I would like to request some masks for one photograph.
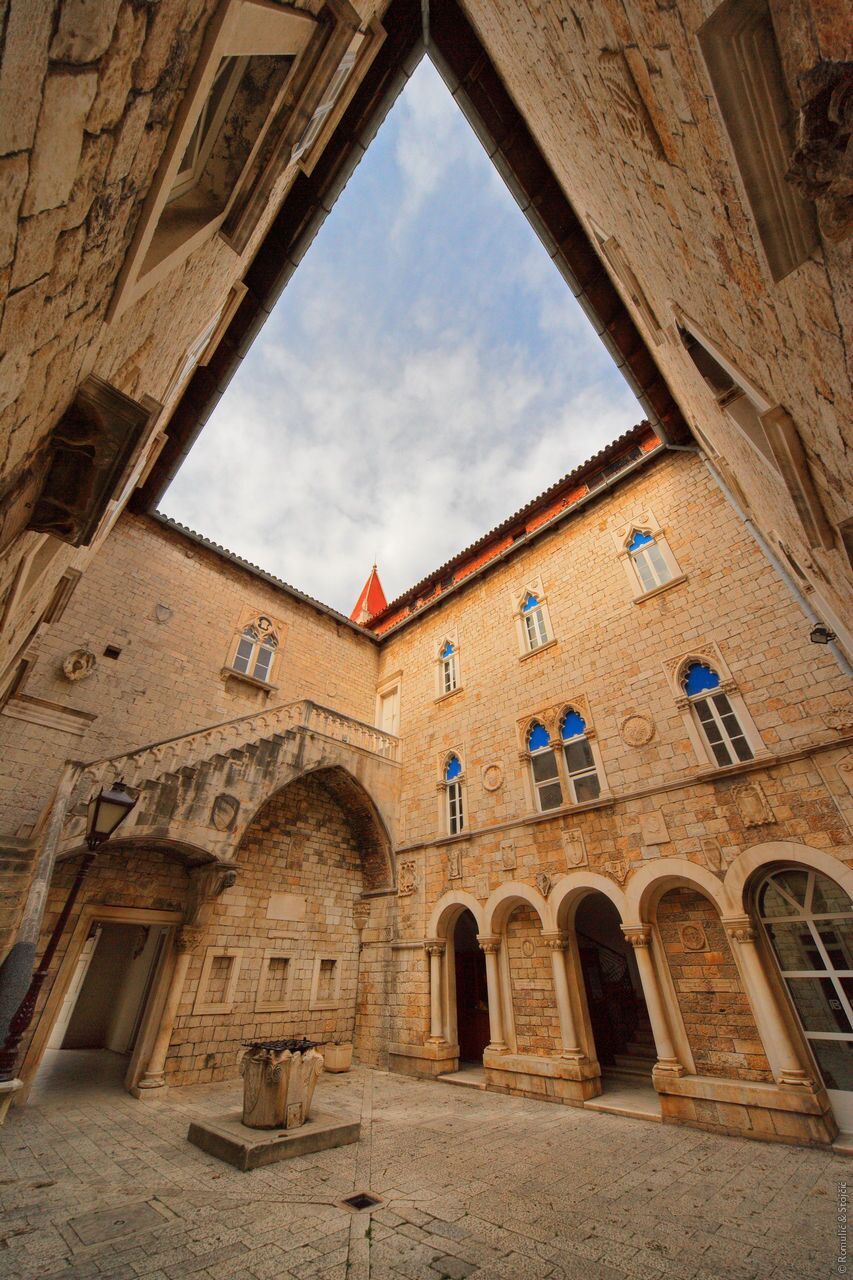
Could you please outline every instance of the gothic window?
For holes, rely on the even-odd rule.
[[[458,670],[458,657],[456,649],[452,641],[448,639],[443,644],[439,652],[440,673],[439,678],[439,697],[455,691],[459,685]]]
[[[168,195],[168,202],[175,200],[192,189],[199,181],[236,92],[248,62],[247,57],[227,56],[221,58],[208,94],[194,126]]]
[[[279,642],[278,636],[271,620],[262,615],[244,627],[239,635],[232,663],[232,670],[264,683],[269,683],[273,662]]]
[[[831,879],[811,869],[790,867],[773,871],[758,889],[758,912],[802,1028],[817,1061],[827,1090],[853,1091],[853,903],[841,887]],[[849,1110],[852,1100],[832,1098],[835,1108],[843,1101]]]
[[[543,604],[535,593],[528,592],[521,605],[521,613],[524,625],[527,651],[533,651],[547,643],[549,639],[547,624]]]
[[[463,769],[459,758],[456,754],[452,754],[447,757],[444,768],[445,811],[447,831],[450,836],[460,833],[464,827],[465,821],[462,781]]]
[[[721,767],[753,759],[754,754],[727,694],[720,689],[721,682],[719,674],[709,666],[698,661],[689,663],[682,676],[682,686],[705,741],[715,762]]]
[[[655,539],[651,534],[639,529],[634,529],[627,544],[627,548],[638,577],[644,591],[651,591],[669,581],[673,575]]]
[[[586,735],[587,729],[585,720],[576,710],[569,708],[562,718],[560,729],[568,782],[572,800],[578,804],[597,799],[601,792],[601,785],[592,751],[591,745]]]
[[[533,787],[537,808],[542,812],[562,806],[563,796],[556,756],[547,730],[539,721],[534,721],[529,727],[527,735],[527,748],[529,755]]]

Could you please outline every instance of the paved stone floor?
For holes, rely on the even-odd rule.
[[[100,1077],[95,1064],[64,1087],[40,1091],[29,1108],[13,1112],[0,1134],[0,1271],[5,1280],[146,1277],[150,1280],[257,1280],[297,1277],[301,1280],[638,1280],[827,1280],[835,1275],[836,1184],[853,1173],[850,1161],[828,1153],[736,1139],[362,1070],[320,1081],[323,1105],[363,1116],[361,1143],[242,1175],[185,1142],[190,1117],[234,1106],[240,1090],[232,1084],[175,1090],[160,1104],[137,1103],[117,1086],[115,1066]],[[371,1213],[353,1213],[338,1204],[343,1197],[366,1189],[382,1199]]]

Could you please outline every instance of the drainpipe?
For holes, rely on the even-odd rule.
[[[667,451],[694,453],[701,459],[718,488],[741,520],[756,543],[787,588],[790,594],[811,624],[825,625],[757,527],[745,514],[733,494],[702,449],[695,445],[682,446],[666,443]],[[853,677],[853,669],[839,646],[832,641],[827,645],[843,674],[848,677]]]

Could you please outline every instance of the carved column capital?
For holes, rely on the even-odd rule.
[[[501,942],[500,936],[496,935],[477,935],[477,939],[481,950],[487,954],[495,954],[500,950]]]
[[[237,878],[236,867],[223,863],[214,862],[197,865],[189,870],[189,887],[185,917],[187,924],[196,925],[199,921],[203,908],[211,903],[227,889],[233,886]]]
[[[651,928],[648,924],[639,926],[633,926],[623,927],[622,931],[625,938],[632,947],[636,949],[649,948],[651,943]]]
[[[440,956],[444,955],[446,948],[446,941],[442,939],[429,939],[424,941],[424,948],[428,955],[436,955]]]
[[[731,941],[743,944],[754,943],[757,935],[756,929],[753,923],[747,916],[723,921],[726,932]]]
[[[548,933],[542,932],[542,940],[546,947],[553,951],[563,951],[569,946],[569,940],[567,934],[560,932]]]

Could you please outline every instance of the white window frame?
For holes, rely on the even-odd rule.
[[[378,685],[376,696],[375,721],[377,729],[396,737],[400,737],[402,673],[398,672],[392,676],[388,677]],[[386,707],[390,708],[392,727],[390,728],[383,724]]]
[[[547,598],[541,578],[537,577],[523,587],[523,591],[513,594],[512,603],[519,654],[522,659],[541,652],[556,643],[550,616]],[[538,603],[533,608],[525,612],[524,605],[529,597],[534,597]]]
[[[436,649],[435,672],[435,700],[439,701],[456,693],[462,688],[459,655],[459,647],[456,630],[444,634]],[[452,653],[445,658],[442,653],[449,643],[452,647]]]
[[[562,753],[562,760],[572,805],[576,805],[594,802],[600,799],[604,789],[598,765],[597,754],[587,726],[584,732],[567,739],[560,734]],[[570,767],[566,751],[567,747],[585,741],[589,750],[592,763],[586,767],[574,770]],[[589,800],[579,800],[576,787],[576,780],[581,781],[594,777],[598,787],[598,795]]]
[[[670,546],[664,529],[652,513],[647,510],[637,514],[635,519],[611,529],[611,536],[627,577],[634,603],[643,601],[682,582],[686,579]],[[628,549],[636,531],[651,538],[668,576],[662,579],[651,557],[645,549],[633,552]],[[644,579],[640,569],[640,556],[654,580],[650,587]]]
[[[273,687],[272,678],[282,644],[281,627],[266,614],[258,614],[243,622],[236,635],[232,648],[229,672],[233,674],[269,688]],[[262,654],[269,654],[269,660],[263,668],[263,674],[258,674]],[[260,633],[255,637],[248,635],[252,629]],[[267,635],[275,640],[274,644],[267,643]],[[243,648],[248,648],[248,653],[240,653]],[[237,664],[245,663],[245,667]]]
[[[565,807],[565,781],[560,765],[561,744],[552,737],[550,730],[543,718],[534,716],[529,718],[524,735],[524,755],[528,763],[528,773],[534,808],[537,812],[550,813]],[[555,772],[552,777],[538,780],[535,774],[534,760],[544,758],[549,752],[552,756]],[[549,745],[532,750],[529,745],[529,738],[534,724],[541,724],[549,734]],[[556,785],[560,788],[560,802],[556,805],[542,806],[542,789]]]

